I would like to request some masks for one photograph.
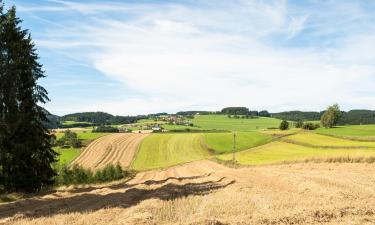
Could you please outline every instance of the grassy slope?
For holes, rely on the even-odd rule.
[[[78,134],[78,138],[82,140],[89,140],[98,138],[106,135],[110,134],[112,133],[93,133],[90,131],[86,131],[88,132],[75,132]],[[65,133],[55,133],[55,135],[57,139],[61,138],[64,134]]]
[[[375,142],[371,142],[357,141],[341,139],[339,138],[322,135],[317,134],[309,132],[303,132],[305,133],[300,133],[295,135],[289,136],[284,139],[286,139],[312,145],[321,146],[327,146],[348,147],[356,147],[360,146],[369,147],[375,147]]]
[[[375,156],[375,149],[329,149],[311,148],[298,145],[275,141],[266,145],[261,146],[256,148],[236,153],[236,159],[240,164],[249,165],[264,164],[281,162],[286,161],[302,160],[302,159],[323,157],[345,157],[350,156],[354,157],[369,156]],[[218,155],[217,158],[224,160],[232,160],[232,154]]]
[[[214,150],[218,153],[224,153],[233,151],[233,133],[229,132],[225,133],[204,133],[205,142],[209,148]],[[268,135],[253,131],[254,132],[237,132],[236,139],[236,149],[237,151],[246,149],[264,144],[265,144],[271,140],[271,137]]]
[[[81,150],[78,148],[69,148],[63,149],[59,147],[55,147],[53,148],[56,152],[60,153],[59,158],[59,163],[64,164],[68,164],[81,153]]]
[[[316,133],[341,136],[346,136],[351,137],[349,136],[366,137],[375,137],[375,125],[352,125],[350,126],[342,126],[329,129],[324,128],[320,128],[315,131]]]
[[[63,164],[67,164],[69,163],[81,153],[81,149],[79,148],[66,148],[54,147],[53,149],[60,154],[59,158],[59,162]],[[86,131],[88,132],[77,132],[79,139],[83,140],[83,144],[86,144],[92,140],[103,136],[111,134],[112,133],[93,133],[90,131]],[[63,133],[55,133],[57,139],[61,138],[63,135]]]
[[[194,126],[192,128],[192,126],[176,125],[164,124],[166,125],[162,125],[163,128],[167,130],[187,130],[185,129],[194,130],[204,130],[203,128]]]
[[[200,115],[202,116],[197,116],[192,120],[195,125],[200,127],[204,129],[229,130],[234,131],[250,131],[259,129],[263,129],[273,127],[278,127],[281,121],[281,120],[273,118],[268,118],[262,117],[255,119],[239,119],[229,118],[225,115]]]
[[[200,159],[207,158],[209,155],[208,151],[201,146],[201,142],[202,134],[182,133],[184,134],[153,134],[145,138],[141,144],[140,148],[132,165],[133,168],[137,170],[142,170],[158,168],[165,167],[191,161]]]

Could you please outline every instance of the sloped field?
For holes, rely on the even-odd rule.
[[[255,165],[264,164],[279,163],[291,161],[296,161],[321,158],[321,159],[343,157],[359,158],[364,157],[375,157],[375,148],[366,149],[368,148],[331,148],[333,149],[325,148],[316,148],[295,144],[278,141],[274,141],[274,142],[254,148],[236,153],[236,160],[239,164],[248,165]],[[233,154],[217,155],[216,157],[222,160],[232,160]]]
[[[235,224],[277,225],[302,224],[319,224],[332,225],[336,224],[367,225],[375,223],[375,164],[301,164],[262,166],[249,168],[231,169],[210,161],[203,160],[194,162],[160,171],[149,171],[138,174],[136,178],[128,182],[124,181],[105,185],[79,188],[62,189],[51,194],[24,200],[18,202],[0,205],[0,223],[23,225],[66,224],[76,225],[141,224],[184,224],[188,225]]]
[[[135,170],[143,170],[160,168],[201,159],[207,158],[210,154],[202,142],[203,140],[203,135],[198,133],[172,133],[170,134],[153,134],[143,140],[140,147],[132,166]]]
[[[334,148],[338,147],[347,148],[375,148],[375,142],[373,141],[358,141],[350,140],[339,138],[329,136],[321,135],[310,132],[303,132],[301,133],[300,133],[283,138],[285,140],[296,143],[296,144],[307,145],[313,147],[330,147]]]
[[[72,163],[77,164],[81,166],[86,168],[97,169],[102,168],[109,164],[114,164],[112,165],[120,164],[124,168],[129,167],[132,161],[140,143],[148,134],[124,133],[117,134],[113,134],[102,137],[95,140],[87,146],[84,150]]]

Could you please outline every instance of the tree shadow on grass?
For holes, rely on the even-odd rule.
[[[129,186],[117,184],[113,186],[106,187],[110,193],[106,194],[92,193],[87,193],[66,198],[46,199],[28,199],[23,201],[2,205],[0,207],[0,218],[5,218],[20,215],[31,218],[35,218],[60,214],[79,212],[80,213],[90,211],[94,211],[105,208],[119,207],[126,208],[133,206],[145,200],[150,199],[171,200],[183,197],[192,196],[200,196],[205,195],[215,190],[227,187],[235,182],[234,180],[225,182],[225,176],[217,180],[194,183],[176,184],[172,182],[153,189],[134,187],[140,184],[136,184]],[[186,177],[186,180],[200,178],[198,177]],[[165,182],[174,178],[170,178],[163,180]],[[159,184],[163,181],[154,181]],[[152,182],[145,182],[145,185]],[[181,182],[184,178],[179,178]]]

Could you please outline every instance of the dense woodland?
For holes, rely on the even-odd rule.
[[[343,111],[340,112],[340,116],[337,124],[340,125],[348,125],[371,124],[375,124],[375,111],[373,110],[351,110],[347,112]],[[296,111],[287,111],[289,112],[271,113],[272,117],[291,121],[315,121],[320,120],[321,116],[323,115],[325,111],[318,112],[308,111],[310,112]]]

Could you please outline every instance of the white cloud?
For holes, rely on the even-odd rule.
[[[243,105],[258,109],[268,109],[273,111],[297,109],[316,110],[335,102],[342,103],[345,107],[358,106],[375,107],[375,97],[354,94],[371,89],[371,85],[365,83],[374,77],[375,68],[371,64],[374,58],[375,41],[372,35],[362,34],[360,43],[356,43],[352,35],[346,36],[332,48],[290,47],[274,44],[279,37],[281,41],[296,38],[308,22],[316,17],[316,11],[302,16],[290,15],[287,1],[275,1],[269,4],[262,1],[245,1],[235,4],[226,3],[208,9],[185,5],[145,5],[133,6],[137,11],[132,13],[133,17],[115,20],[102,17],[91,17],[84,21],[75,21],[67,35],[55,33],[44,40],[37,41],[44,47],[68,50],[90,62],[92,66],[110,78],[122,83],[134,96],[130,98],[121,97],[111,102],[98,100],[96,104],[87,106],[86,109],[108,111],[119,114],[129,114],[196,109],[207,109],[214,110],[224,106],[235,105]],[[84,13],[103,12],[115,10],[126,13],[129,5],[111,5],[95,8],[89,4],[84,5],[70,2],[61,2],[67,7]],[[94,47],[96,51],[82,52],[81,47]]]

